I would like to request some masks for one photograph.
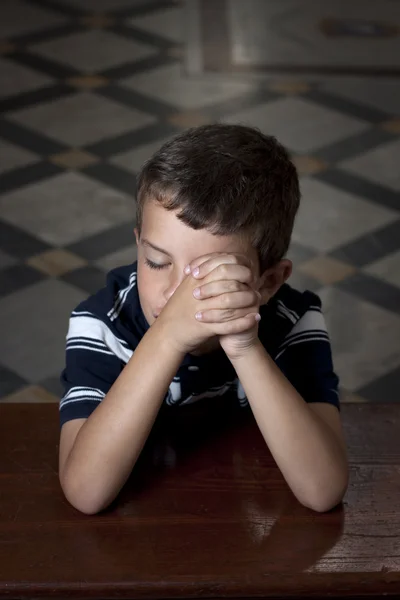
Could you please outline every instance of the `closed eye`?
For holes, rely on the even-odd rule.
[[[160,270],[167,267],[169,265],[167,264],[161,264],[155,263],[152,261],[146,258],[145,261],[146,263],[151,269]]]

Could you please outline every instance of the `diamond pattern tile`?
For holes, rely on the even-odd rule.
[[[365,268],[366,272],[391,284],[400,288],[400,250],[397,251],[377,261],[372,263]]]
[[[168,140],[173,136],[169,136],[134,148],[125,153],[117,154],[111,159],[111,162],[128,171],[133,173],[137,173],[143,165],[145,161],[151,157],[153,153],[159,149]]]
[[[337,40],[323,39],[307,28],[312,11],[326,11],[312,2],[293,22],[288,36],[265,31],[265,13],[284,10],[261,3],[223,3],[198,40],[192,33],[190,19],[194,4],[170,0],[1,0],[0,5],[0,323],[0,402],[57,402],[62,392],[59,376],[64,363],[64,346],[70,309],[104,284],[107,271],[137,259],[134,237],[136,175],[144,161],[177,131],[217,120],[249,123],[276,137],[289,148],[301,178],[302,202],[289,252],[295,270],[288,283],[301,290],[310,289],[321,295],[332,340],[335,367],[341,378],[341,402],[400,402],[400,186],[398,162],[400,147],[400,80],[384,73],[388,61],[397,68],[396,38],[376,41],[380,52],[364,54],[365,41],[347,38],[338,51]],[[349,66],[349,48],[353,63],[372,76],[334,75],[337,65]],[[279,59],[294,71],[265,75],[262,63]],[[299,72],[298,65],[319,65],[323,56],[330,62],[330,74]],[[231,41],[220,26],[222,12],[228,4],[232,14]],[[230,73],[226,63],[239,57],[246,72]],[[356,9],[339,4],[331,9],[348,14]],[[251,73],[252,62],[261,68]],[[379,63],[380,77],[373,75]]]
[[[243,81],[228,81],[218,80],[208,81],[189,80],[185,75],[182,68],[179,64],[169,65],[121,80],[120,85],[145,95],[174,105],[182,109],[197,109],[237,97],[251,90],[251,84]]]
[[[9,58],[4,57],[0,59],[0,99],[31,91],[51,85],[54,80],[46,75],[19,64]]]
[[[172,7],[161,10],[156,13],[138,17],[134,17],[128,21],[128,25],[132,25],[151,34],[153,34],[166,38],[171,41],[176,43],[180,43],[184,41],[184,20],[181,7]]]
[[[1,33],[2,37],[7,38],[48,29],[60,25],[65,20],[57,12],[47,9],[45,10],[26,1],[20,0],[2,0],[1,5]]]
[[[395,220],[398,214],[393,211],[376,205],[352,194],[348,194],[326,184],[311,178],[304,178],[301,183],[302,193],[302,202],[294,228],[293,240],[299,242],[306,239],[309,246],[323,252],[329,251],[351,240],[388,223]]]
[[[92,234],[107,230],[109,226],[132,220],[133,208],[133,201],[128,197],[81,174],[73,172],[68,172],[4,195],[0,197],[0,209],[4,220],[19,227],[28,232],[33,233],[49,244],[60,245],[72,243]]]
[[[137,249],[136,244],[131,244],[128,246],[126,246],[119,250],[102,257],[94,263],[100,268],[101,268],[107,272],[122,265],[128,265],[134,262],[137,258]]]
[[[7,141],[0,139],[0,176],[9,170],[28,165],[38,161],[39,157],[33,153]]]
[[[17,260],[13,257],[6,253],[1,250],[0,251],[0,270],[16,264]]]
[[[33,383],[37,382],[45,378],[59,374],[63,366],[65,349],[64,345],[68,324],[68,314],[86,297],[86,293],[64,282],[49,279],[24,288],[0,299],[0,312],[4,334],[0,338],[0,354],[2,364],[11,371]]]
[[[115,136],[126,131],[127,127],[132,130],[154,122],[154,117],[141,111],[123,106],[111,100],[87,93],[82,92],[50,103],[45,103],[9,114],[8,118],[20,124],[39,132],[46,130],[47,135],[59,141],[75,146],[86,145],[107,137]]]
[[[147,45],[123,38],[111,32],[97,29],[74,34],[33,45],[31,51],[41,56],[52,59],[56,55],[58,61],[79,69],[84,72],[92,73],[118,65],[125,62],[138,60],[155,54],[155,49]]]
[[[400,90],[398,80],[393,77],[380,78],[371,86],[371,79],[360,77],[342,77],[337,78],[333,81],[329,81],[323,86],[325,90],[358,103],[377,108],[387,113],[395,115],[399,115],[400,95]]]
[[[123,8],[127,8],[145,5],[147,0],[69,0],[70,4],[79,8],[86,11],[102,13],[103,12],[111,11]]]
[[[355,391],[366,384],[398,367],[400,363],[400,317],[389,311],[334,287],[325,287],[320,293],[324,308],[327,325],[331,338],[336,367],[340,377],[342,386],[351,391]]]
[[[227,115],[224,120],[230,122],[239,122],[257,127],[264,131],[274,135],[293,152],[306,153],[335,142],[355,133],[363,131],[368,125],[363,121],[317,105],[302,98],[289,97],[271,102],[233,114]]]
[[[341,168],[373,182],[382,184],[397,192],[400,192],[400,171],[399,167],[400,145],[400,139],[396,139],[388,143],[380,145],[372,150],[340,163]]]

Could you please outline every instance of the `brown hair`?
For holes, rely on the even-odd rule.
[[[287,252],[300,199],[299,183],[296,169],[284,147],[273,137],[262,134],[259,130],[242,125],[224,124],[210,124],[187,130],[168,141],[146,162],[138,176],[137,201],[137,226],[140,234],[144,202],[150,198],[157,201],[168,210],[179,210],[177,217],[188,226],[194,229],[206,229],[216,235],[246,234],[258,252],[261,272],[277,263]]]

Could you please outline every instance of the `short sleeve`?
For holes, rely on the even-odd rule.
[[[275,361],[285,375],[305,401],[309,403],[318,402],[324,402],[335,405],[340,411],[339,393],[338,391],[339,379],[334,371],[330,341],[324,317],[321,311],[321,304],[319,300],[309,308],[286,336],[276,352]]]
[[[118,338],[103,321],[90,312],[78,308],[70,317],[66,346],[66,366],[60,378],[66,392],[60,402],[60,426],[69,420],[88,417],[102,401],[128,361],[132,353],[126,342]]]

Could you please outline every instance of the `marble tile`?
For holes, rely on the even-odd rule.
[[[306,275],[313,277],[322,284],[327,285],[338,282],[346,278],[355,272],[355,268],[347,264],[327,256],[320,255],[300,265],[299,270]]]
[[[20,124],[39,132],[46,130],[47,135],[57,140],[73,146],[80,146],[92,143],[96,141],[142,127],[155,121],[155,117],[133,108],[128,108],[111,100],[87,93],[78,93],[68,97],[48,103],[43,103],[33,107],[9,113],[8,118]]]
[[[8,97],[32,91],[51,85],[55,80],[42,73],[21,65],[7,58],[0,58],[0,98]]]
[[[122,249],[132,245],[134,242],[134,225],[133,221],[127,221],[122,224],[114,227],[109,228],[105,231],[94,235],[88,236],[81,240],[69,246],[69,250],[75,254],[84,258],[89,261],[97,261],[110,254],[118,252]]]
[[[99,159],[91,153],[81,150],[77,149],[73,149],[68,151],[50,156],[50,161],[60,166],[69,169],[81,169],[98,162]]]
[[[37,31],[62,24],[65,20],[58,12],[48,9],[44,9],[22,0],[2,0],[1,5],[1,36],[7,38]]]
[[[313,276],[303,272],[299,269],[294,269],[292,273],[287,282],[290,286],[300,291],[304,291],[306,290],[313,291],[317,291],[321,287],[321,283]]]
[[[300,176],[307,175],[312,175],[328,169],[328,163],[318,158],[312,156],[300,155],[296,155],[293,157],[293,161]]]
[[[369,274],[384,280],[400,288],[400,249],[391,254],[380,259],[365,267],[365,272],[369,273]],[[399,244],[400,246],[400,239]]]
[[[253,108],[225,116],[224,121],[243,123],[260,128],[264,133],[274,135],[293,152],[300,153],[307,153],[342,139],[350,135],[363,131],[369,126],[363,121],[320,106],[305,99],[297,97],[286,97],[257,106]]]
[[[132,173],[138,173],[142,167],[145,161],[151,157],[165,142],[169,140],[173,136],[169,136],[149,143],[138,146],[124,153],[114,155],[110,162],[123,168]]]
[[[4,397],[0,399],[0,403],[59,403],[59,398],[45,389],[41,386],[37,385],[28,385],[11,394]]]
[[[154,47],[119,36],[111,32],[100,29],[89,30],[53,39],[35,44],[30,47],[30,51],[40,56],[61,62],[78,69],[82,72],[92,73],[125,63],[146,58],[157,53]]]
[[[32,152],[18,146],[10,143],[0,138],[0,176],[12,169],[32,164],[41,159],[40,157]]]
[[[43,253],[32,256],[27,260],[27,264],[48,275],[53,276],[59,276],[81,267],[86,266],[87,262],[80,257],[64,249],[59,248],[57,249],[50,250]]]
[[[26,288],[44,278],[42,274],[28,265],[17,263],[0,270],[0,297],[7,296],[18,290]]]
[[[137,257],[137,248],[136,244],[132,244],[105,256],[95,262],[98,267],[101,268],[107,272],[113,269],[124,265],[128,265],[136,261]]]
[[[69,4],[70,4],[86,11],[89,11],[95,13],[99,13],[116,10],[124,8],[129,8],[139,6],[145,6],[147,1],[148,0],[68,0]]]
[[[6,368],[0,364],[0,403],[2,400],[2,398],[6,397],[11,394],[17,390],[22,386],[26,385],[26,380],[21,377],[12,371]]]
[[[182,8],[177,6],[178,7],[170,7],[157,11],[151,12],[150,14],[138,17],[134,17],[127,22],[128,24],[152,34],[165,38],[176,43],[180,43],[184,41],[184,17]]]
[[[381,77],[377,78],[363,77],[337,77],[332,80],[328,80],[323,86],[325,90],[350,100],[373,107],[393,115],[398,116],[400,103],[400,87],[397,77]]]
[[[252,83],[234,80],[229,81],[223,80],[204,81],[188,78],[179,64],[168,65],[120,80],[120,85],[155,99],[172,104],[182,109],[196,109],[234,98],[252,90]]]
[[[382,126],[384,130],[389,132],[393,134],[400,134],[400,118],[394,118],[383,123]]]
[[[369,401],[372,402],[379,402],[383,403],[400,402],[400,367],[372,382],[359,390],[359,393]]]
[[[341,385],[352,392],[396,368],[400,365],[400,319],[398,315],[356,297],[349,293],[334,287],[325,287],[319,293],[323,303],[323,309],[328,329],[331,339],[335,365],[341,380]]]
[[[378,261],[383,258],[388,254],[391,254],[398,249],[400,236],[400,219],[388,225],[374,231],[354,240],[332,252],[333,257],[358,267],[364,267],[370,263]]]
[[[0,196],[0,210],[4,220],[34,234],[46,242],[56,245],[65,245],[82,239],[89,235],[104,231],[114,225],[132,221],[134,209],[132,199],[107,186],[101,184],[80,173],[70,171],[43,181]]]
[[[34,383],[51,376],[56,376],[61,370],[64,364],[65,340],[70,312],[88,295],[76,288],[60,281],[48,279],[0,299],[0,320],[1,328],[4,334],[0,338],[0,353],[3,365],[25,379]]]
[[[0,270],[8,267],[13,265],[17,263],[17,259],[14,257],[1,250],[0,251]]]
[[[400,192],[400,137],[388,143],[382,144],[367,152],[355,157],[339,163],[340,168],[362,177],[368,180],[388,187],[396,192]]]
[[[383,280],[361,271],[359,271],[348,277],[338,282],[336,286],[362,299],[368,301],[400,315],[400,289],[396,286],[391,285]]]
[[[106,277],[104,271],[103,271],[92,265],[87,265],[80,268],[68,272],[61,276],[62,280],[84,291],[88,294],[94,294],[106,285]]]
[[[293,240],[311,247],[322,252],[330,251],[351,240],[368,232],[378,228],[395,220],[397,216],[396,212],[380,206],[311,178],[304,178],[301,183],[302,193],[302,199],[296,220],[293,235]]]
[[[89,91],[97,89],[108,85],[109,81],[108,79],[104,77],[99,75],[94,75],[88,74],[86,75],[80,75],[68,78],[67,81],[68,85],[75,87],[83,91]]]

